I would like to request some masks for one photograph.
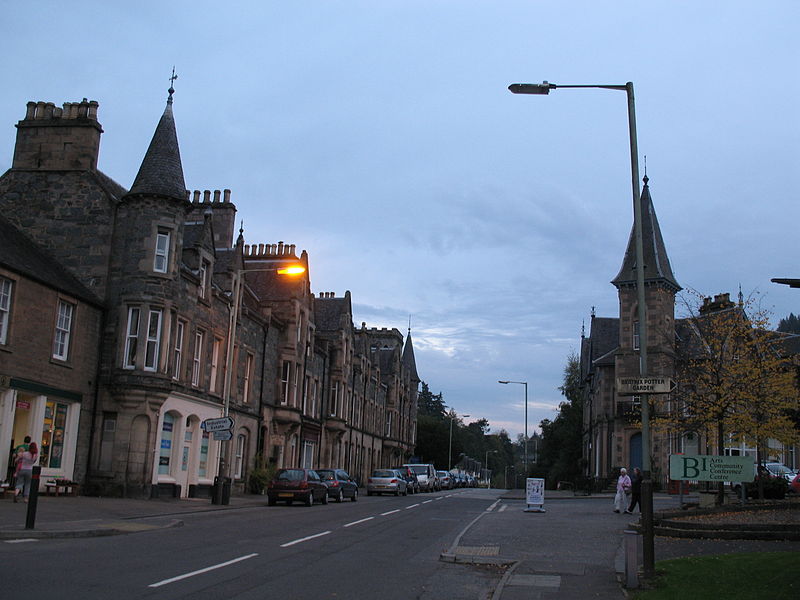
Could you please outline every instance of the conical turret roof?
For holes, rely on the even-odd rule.
[[[643,180],[644,186],[640,197],[641,207],[643,252],[644,264],[644,276],[645,282],[662,283],[676,292],[682,289],[674,277],[654,208],[648,185],[649,180],[646,175]],[[618,287],[636,285],[636,261],[635,228],[632,227],[622,266],[618,274],[611,283]]]
[[[186,190],[176,131],[172,108],[172,96],[171,92],[165,110],[157,126],[152,139],[133,184],[128,195],[153,195],[186,200]]]
[[[411,334],[409,329],[405,342],[401,359],[404,368],[410,376],[412,380],[417,382],[421,381],[417,372],[415,357],[413,349]]]

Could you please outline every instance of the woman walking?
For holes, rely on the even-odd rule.
[[[38,448],[35,442],[31,442],[27,450],[22,450],[17,456],[16,479],[16,486],[15,493],[13,498],[15,503],[18,502],[18,496],[22,493],[24,503],[28,500],[32,478],[32,469],[38,458]]]
[[[627,510],[629,503],[629,495],[631,491],[631,481],[625,468],[621,468],[616,488],[616,494],[614,502],[614,512],[619,513]]]

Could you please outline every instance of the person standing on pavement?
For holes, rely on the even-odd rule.
[[[614,512],[619,513],[626,510],[629,503],[628,499],[631,491],[631,478],[627,475],[627,471],[624,467],[620,469],[620,474],[618,478],[614,503]]]
[[[38,448],[35,442],[30,442],[28,449],[18,454],[16,476],[16,487],[13,501],[16,503],[21,492],[23,496],[23,501],[27,502],[30,491],[32,476],[32,469],[38,458]]]
[[[641,470],[636,466],[631,477],[631,497],[629,506],[624,512],[628,514],[632,514],[634,509],[638,504],[639,510],[641,513],[641,492],[642,478]]]

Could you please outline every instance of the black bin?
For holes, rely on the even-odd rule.
[[[214,480],[214,484],[212,496],[212,504],[218,504],[227,505],[230,503],[231,485],[232,481],[230,477],[224,477],[216,476]],[[221,498],[219,494],[220,485],[221,487]]]

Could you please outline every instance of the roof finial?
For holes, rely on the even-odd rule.
[[[410,336],[411,330],[412,315],[410,314],[409,314],[408,323],[408,332]]]
[[[173,65],[172,74],[170,78],[169,77],[170,82],[170,86],[168,90],[169,95],[168,98],[167,103],[171,105],[173,101],[173,95],[175,91],[173,87],[174,82],[178,77],[175,72],[175,68]]]
[[[647,166],[646,155],[644,155],[644,174],[643,181],[645,185],[647,185],[649,180],[648,176],[647,175]]]

